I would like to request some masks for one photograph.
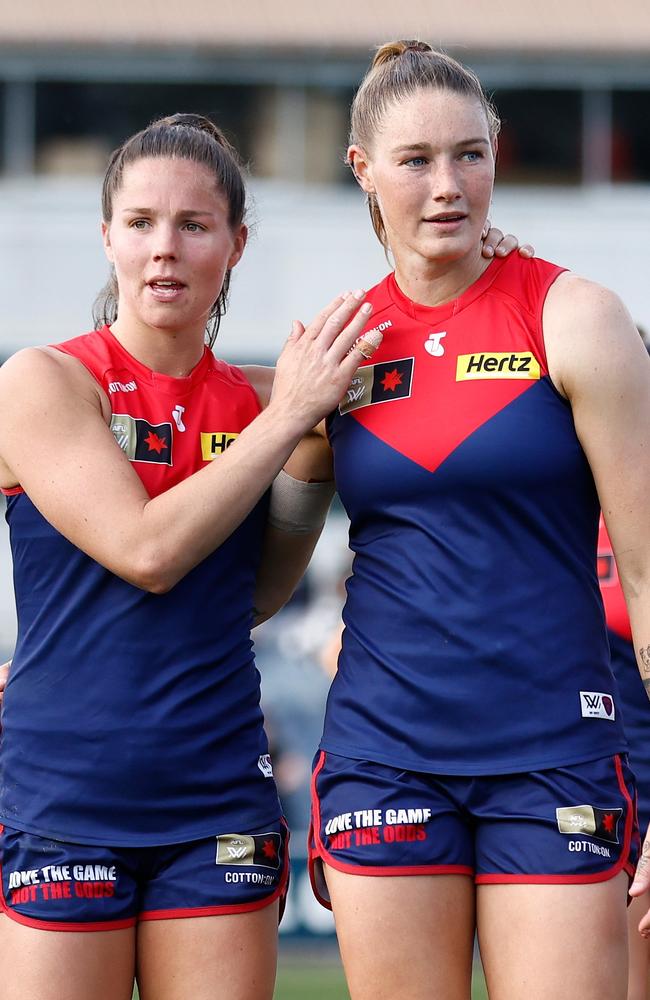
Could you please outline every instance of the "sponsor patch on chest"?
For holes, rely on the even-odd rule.
[[[540,364],[532,352],[477,352],[457,356],[456,381],[488,379],[508,379],[539,380],[541,376]]]
[[[346,396],[339,406],[339,413],[344,414],[359,408],[410,397],[413,377],[414,358],[410,357],[362,367],[357,370],[346,392]]]
[[[209,461],[224,453],[227,449],[239,435],[238,432],[227,432],[219,431],[217,432],[201,432],[200,436],[202,457],[203,461]]]
[[[132,462],[143,462],[147,463],[172,465],[172,447],[173,439],[171,423],[151,424],[145,419],[133,417],[127,414],[120,414],[114,413],[111,418],[110,428],[118,444]]]

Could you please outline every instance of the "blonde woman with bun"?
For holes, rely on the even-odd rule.
[[[650,650],[650,563],[647,498],[650,487],[650,365],[633,323],[615,294],[542,259],[482,257],[481,238],[493,193],[499,118],[471,70],[419,40],[381,45],[353,101],[348,162],[369,203],[372,226],[395,266],[366,296],[373,310],[365,330],[384,334],[375,355],[361,364],[321,438],[322,455],[332,453],[339,494],[349,516],[354,565],[347,587],[342,646],[314,768],[311,861],[314,890],[333,911],[352,1000],[468,1000],[476,928],[491,1000],[626,999],[626,897],[638,850],[632,774],[629,770],[596,575],[596,539],[601,505],[612,539],[629,605],[636,650]],[[309,467],[296,466],[293,474],[309,479]]]

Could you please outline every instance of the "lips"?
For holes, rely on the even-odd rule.
[[[166,276],[156,276],[147,282],[147,287],[149,288],[154,299],[159,302],[172,302],[178,299],[182,294],[186,287],[184,283],[174,277]]]
[[[180,288],[185,287],[184,283],[175,278],[165,277],[155,277],[146,282],[150,287],[163,288],[161,289],[170,288]]]
[[[463,213],[444,213],[431,217],[426,218],[424,221],[429,223],[442,224],[451,224],[461,222],[468,217]]]

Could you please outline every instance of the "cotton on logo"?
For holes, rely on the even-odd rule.
[[[431,333],[428,338],[424,343],[425,350],[431,355],[435,357],[440,357],[444,355],[444,347],[441,343],[442,339],[448,335],[444,332]]]
[[[580,691],[581,713],[583,718],[599,718],[611,721],[615,721],[615,708],[612,696],[605,693]]]

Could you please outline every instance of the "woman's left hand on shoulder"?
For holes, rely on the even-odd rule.
[[[498,228],[491,226],[490,220],[487,220],[482,239],[482,254],[484,258],[505,257],[515,250],[518,250],[520,256],[527,258],[533,257],[535,253],[534,247],[527,243],[520,246],[518,238],[512,234],[505,234]]]

